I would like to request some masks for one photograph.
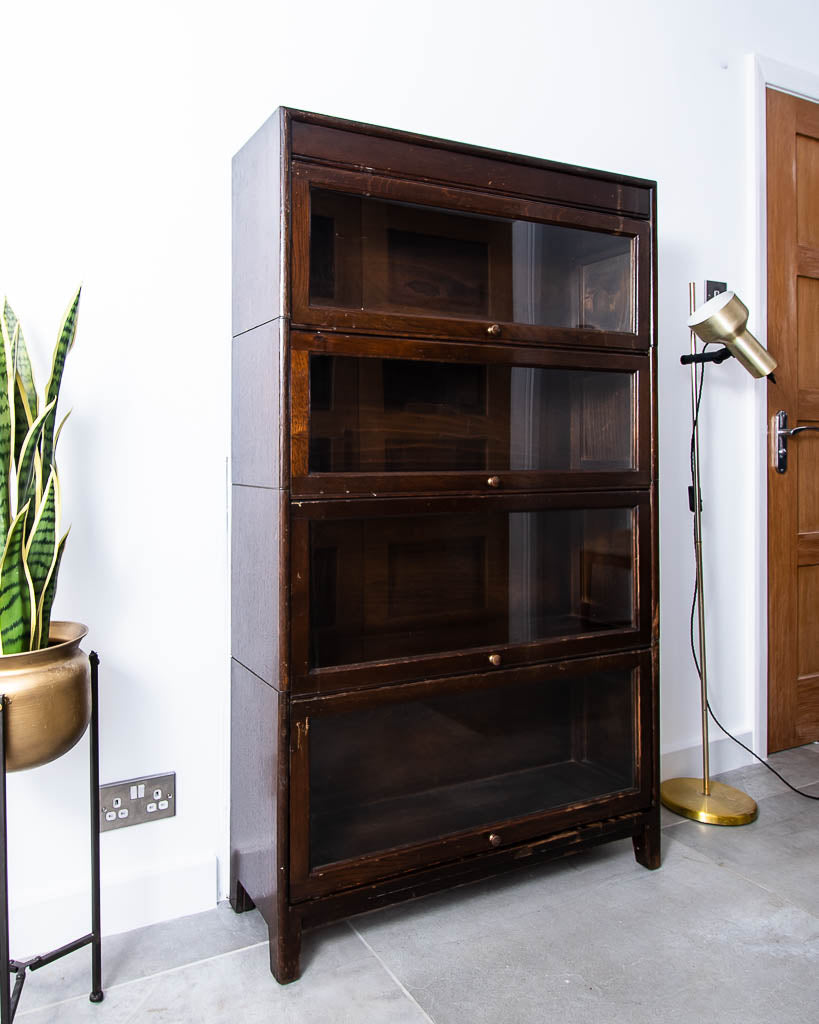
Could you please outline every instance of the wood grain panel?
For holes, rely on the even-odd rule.
[[[293,154],[312,159],[381,171],[406,177],[459,183],[466,186],[548,200],[581,207],[605,209],[646,218],[651,215],[651,190],[653,182],[585,170],[580,175],[564,165],[558,166],[548,161],[497,152],[426,137],[390,132],[390,138],[379,137],[381,129],[338,120],[332,128],[326,119],[292,111]],[[306,116],[325,124],[307,124],[301,119]]]
[[[281,321],[277,320],[244,332],[232,341],[232,483],[251,486],[277,488],[282,486],[281,473],[281,448],[279,435],[282,409],[280,370]]]
[[[819,629],[817,629],[817,618],[819,614],[819,566],[803,566],[797,570],[798,588],[798,614],[797,623],[798,645],[798,674],[800,678],[811,675],[819,674]]]
[[[800,396],[802,388],[819,389],[819,333],[816,328],[819,324],[819,280],[799,276],[797,283],[797,334],[798,368]],[[800,417],[802,412],[800,405]]]
[[[272,489],[234,485],[232,505],[232,585],[231,590],[232,656],[270,686],[281,687],[278,656],[279,648],[279,606],[280,528],[279,505],[281,492]]]
[[[807,431],[791,438],[789,444],[789,472],[795,473],[797,480],[798,521],[799,534],[819,531],[819,432]]]
[[[797,192],[798,243],[803,246],[819,249],[819,140],[802,135],[796,135]]]
[[[819,532],[801,533],[798,540],[798,565],[801,566],[819,564]]]
[[[286,265],[281,258],[282,241],[286,230],[286,215],[288,202],[286,150],[282,140],[282,111],[276,111],[233,158],[232,177],[232,261],[233,273],[232,332],[234,336],[288,313],[285,284]]]
[[[819,421],[819,388],[800,388],[798,392],[798,403],[797,420],[801,422]]]
[[[799,274],[806,277],[816,278],[819,277],[819,248],[800,246],[797,251],[797,261],[796,265]]]
[[[813,742],[816,733],[815,724],[819,717],[819,674],[799,679],[797,702],[797,734],[803,743]]]
[[[796,191],[794,185],[796,116],[793,98],[775,90],[768,89],[766,97],[767,135],[767,203],[768,225],[767,277],[768,289],[768,347],[777,362],[777,387],[768,389],[768,409],[769,423],[780,408],[795,410],[798,390],[796,300],[797,220]],[[797,744],[796,714],[797,640],[794,629],[798,610],[796,581],[797,495],[797,473],[778,474],[769,467],[768,479],[768,750],[775,751]]]

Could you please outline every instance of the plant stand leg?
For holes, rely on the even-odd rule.
[[[98,674],[99,658],[96,652],[92,651],[89,657],[91,669],[90,770],[91,861],[92,937],[92,990],[89,996],[90,1001],[97,1003],[103,1000],[101,954],[100,853],[99,794],[99,739]]]
[[[4,693],[0,698],[0,857],[2,861],[0,868],[0,1024],[12,1024],[10,981],[9,920],[8,891],[7,836],[6,763],[5,742],[5,721],[6,699]]]
[[[0,1024],[12,1024],[18,1005],[28,970],[35,971],[87,945],[91,945],[92,959],[92,989],[89,999],[97,1004],[103,1000],[101,955],[99,800],[99,764],[98,655],[93,651],[90,656],[91,674],[90,771],[91,853],[91,903],[92,929],[90,933],[55,950],[23,962],[10,959],[7,844],[6,725],[7,697],[0,693]],[[14,991],[10,991],[11,973],[16,973]]]

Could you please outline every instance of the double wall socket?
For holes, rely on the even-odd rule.
[[[100,832],[108,831],[176,815],[176,789],[175,772],[153,775],[102,785],[100,789]]]

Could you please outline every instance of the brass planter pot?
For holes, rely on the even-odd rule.
[[[6,771],[18,771],[46,764],[69,751],[83,735],[89,723],[91,710],[90,669],[88,658],[78,647],[88,631],[85,625],[73,622],[53,621],[50,626],[50,644],[47,648],[31,652],[0,656],[0,691],[7,699],[5,717]]]

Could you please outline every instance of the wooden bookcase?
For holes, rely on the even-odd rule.
[[[616,838],[631,837],[640,864],[659,866],[657,623],[655,184],[281,108],[234,158],[233,310],[231,903],[238,912],[257,905],[270,929],[271,969],[281,983],[298,977],[301,930]]]

